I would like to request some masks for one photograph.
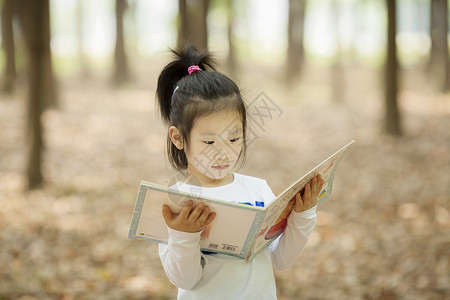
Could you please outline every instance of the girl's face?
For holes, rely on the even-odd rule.
[[[188,161],[188,166],[187,170],[189,174],[194,176],[205,186],[217,186],[227,184],[233,182],[233,176],[230,172],[238,159],[243,146],[243,127],[241,118],[237,112],[231,111],[223,111],[196,119],[190,134],[190,145],[189,149],[185,149],[186,156]]]

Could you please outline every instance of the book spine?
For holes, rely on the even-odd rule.
[[[137,228],[139,221],[146,193],[146,189],[141,185],[138,193],[134,209],[129,231],[128,236],[129,239],[134,238],[142,239],[142,237],[137,237],[136,234]]]
[[[262,211],[258,211],[256,215],[250,231],[247,237],[245,244],[244,244],[242,253],[244,254],[243,257],[247,260],[253,253],[254,247],[254,243],[256,239],[261,228],[262,221],[263,221],[267,212],[266,210],[260,210]]]

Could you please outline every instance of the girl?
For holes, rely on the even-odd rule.
[[[173,167],[183,174],[183,179],[173,187],[188,192],[193,188],[200,190],[202,195],[222,200],[261,206],[265,206],[275,197],[265,180],[232,172],[233,167],[245,158],[247,121],[245,105],[239,89],[233,81],[224,75],[214,70],[212,58],[208,52],[200,52],[190,45],[173,52],[176,58],[165,67],[158,78],[157,93],[157,101],[162,119],[168,126],[167,148],[169,160]],[[201,252],[199,244],[202,232],[216,217],[205,204],[193,205],[192,200],[175,216],[167,206],[163,206],[162,213],[168,228],[169,236],[168,244],[159,244],[159,252],[162,263],[169,280],[178,287],[178,299],[276,299],[276,290],[273,269],[284,270],[290,267],[302,251],[315,224],[317,199],[323,183],[319,175],[306,186],[303,195],[298,194],[285,232],[268,247],[249,262],[226,255]]]

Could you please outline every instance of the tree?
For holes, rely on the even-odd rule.
[[[125,82],[129,80],[129,75],[128,64],[126,55],[124,37],[123,22],[124,16],[127,6],[126,0],[116,0],[116,39],[114,57],[115,66],[113,79],[115,84],[120,84]]]
[[[430,27],[431,47],[429,63],[429,69],[434,77],[437,81],[442,91],[445,91],[449,89],[449,62],[447,34],[448,34],[448,5],[447,0],[431,0],[430,19]]]
[[[227,62],[228,70],[233,77],[236,73],[237,64],[236,61],[235,45],[233,32],[234,20],[234,0],[228,0],[226,1],[227,7],[226,6],[227,14],[227,32],[228,44],[229,48],[228,49]]]
[[[39,1],[31,0],[17,0],[20,4],[19,17],[23,30],[27,50],[28,62],[28,72],[29,76],[28,81],[29,88],[28,93],[27,157],[26,175],[29,189],[37,187],[41,185],[43,181],[43,177],[41,171],[41,165],[43,146],[41,116],[44,109],[54,96],[51,67],[50,36],[50,11],[49,0],[43,0]]]
[[[303,63],[304,59],[304,47],[303,43],[304,37],[304,25],[306,5],[306,0],[289,0],[288,25],[288,45],[286,63],[286,75],[288,83],[300,75],[301,67]]]
[[[30,51],[34,51],[39,46],[35,46],[38,42],[34,40],[43,39],[39,42],[41,49],[42,55],[40,56],[42,69],[41,75],[42,103],[43,110],[50,107],[57,107],[57,102],[56,81],[54,77],[52,64],[50,42],[51,38],[50,27],[50,5],[48,0],[37,1],[25,0],[15,0],[15,11],[19,19],[21,31],[25,42],[28,54],[27,56],[28,70],[33,64],[31,58]],[[43,22],[37,29],[34,24],[36,17]],[[38,12],[34,11],[33,10],[35,6]],[[38,13],[43,15],[36,16]]]
[[[337,50],[335,57],[335,62],[333,63],[331,75],[332,77],[332,93],[333,101],[337,103],[342,103],[343,101],[345,90],[344,86],[345,84],[345,77],[344,70],[342,62],[342,54],[340,32],[340,13],[339,9],[338,0],[333,0],[331,4],[332,25],[334,32],[336,43]]]
[[[397,102],[398,84],[398,62],[397,58],[396,35],[396,0],[386,0],[388,20],[387,32],[388,38],[387,49],[387,53],[385,67],[385,113],[384,128],[387,133],[394,135],[401,135],[400,116]]]
[[[4,0],[2,4],[1,12],[2,40],[2,46],[5,56],[5,67],[3,81],[2,86],[2,90],[10,94],[13,91],[16,77],[16,71],[14,43],[13,25],[14,5],[13,0]]]
[[[90,75],[90,71],[86,55],[84,51],[83,35],[83,27],[84,11],[84,7],[83,2],[85,1],[79,0],[78,0],[76,6],[76,34],[78,42],[78,58],[80,66],[81,74],[84,78],[89,77]]]
[[[207,40],[207,16],[209,4],[209,0],[179,0],[179,20],[178,43],[181,44],[188,42],[194,45],[198,50],[206,50],[208,45]]]

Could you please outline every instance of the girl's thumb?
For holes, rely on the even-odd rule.
[[[167,224],[169,222],[173,219],[173,215],[170,209],[167,205],[163,205],[162,210],[162,214]]]

